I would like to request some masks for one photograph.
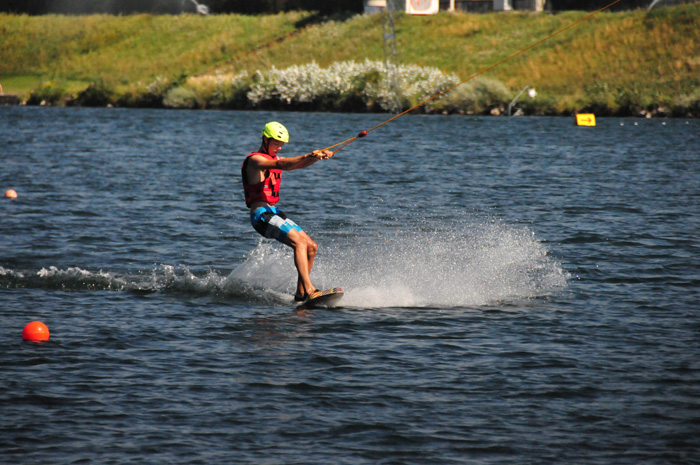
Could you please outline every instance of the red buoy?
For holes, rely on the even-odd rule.
[[[34,321],[26,325],[23,331],[23,339],[33,342],[49,341],[49,331],[47,326],[43,323],[38,321]]]

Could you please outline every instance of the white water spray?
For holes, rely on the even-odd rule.
[[[398,228],[393,225],[382,225],[373,232],[360,235],[345,230],[343,238],[317,237],[321,247],[312,274],[313,283],[320,288],[342,287],[345,291],[343,306],[359,308],[402,307],[436,307],[440,308],[471,307],[518,301],[551,295],[565,286],[569,276],[528,228],[517,228],[496,222],[453,222],[420,220],[418,225],[408,218]],[[39,288],[84,291],[125,291],[141,293],[177,293],[226,296],[276,304],[291,305],[297,277],[291,249],[276,242],[261,239],[259,245],[227,277],[216,271],[194,274],[184,265],[172,266],[164,264],[145,272],[122,274],[109,271],[91,271],[76,267],[61,269],[52,266],[35,271],[19,271],[0,267],[0,287]]]
[[[390,307],[449,307],[486,305],[504,301],[514,301],[550,295],[566,285],[567,273],[549,256],[543,244],[526,228],[515,228],[496,223],[455,224],[432,229],[395,230],[390,233],[371,237],[356,237],[344,240],[320,241],[321,247],[312,274],[312,279],[317,287],[341,287],[347,292],[342,304],[346,306],[365,308]],[[228,278],[247,283],[252,287],[280,294],[292,294],[296,280],[291,249],[263,241]]]

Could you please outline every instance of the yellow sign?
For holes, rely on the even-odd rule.
[[[593,114],[577,114],[576,117],[576,121],[578,126],[596,126],[595,115]]]

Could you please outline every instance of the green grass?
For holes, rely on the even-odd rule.
[[[380,15],[356,16],[344,21],[313,23],[311,13],[296,12],[267,16],[224,15],[204,17],[192,15],[166,16],[30,16],[0,14],[0,81],[6,90],[26,97],[44,81],[53,81],[73,95],[97,81],[115,90],[116,96],[141,92],[157,77],[165,78],[174,87],[190,76],[263,71],[316,61],[323,68],[335,62],[383,59],[381,20]],[[485,77],[503,82],[514,94],[527,84],[538,89],[537,101],[528,103],[531,112],[560,114],[590,108],[614,114],[661,107],[674,108],[682,101],[696,107],[700,85],[700,5],[696,3],[674,7],[601,14],[549,40],[535,48],[487,73]],[[411,16],[400,14],[396,16],[399,62],[434,67],[465,79],[579,19],[587,13],[569,12],[555,15],[516,12],[495,14],[440,13],[434,16]]]
[[[284,36],[295,30],[294,25],[309,13],[290,13],[282,15],[262,17],[238,16],[220,16],[204,17],[193,15],[165,16],[140,15],[121,17],[103,15],[85,16],[22,16],[0,15],[0,74],[3,78],[32,75],[44,80],[76,81],[86,83],[98,80],[117,86],[125,86],[141,80],[151,80],[158,76],[190,75],[202,72],[239,55],[247,55],[256,47]]]

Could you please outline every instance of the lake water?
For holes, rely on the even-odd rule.
[[[387,115],[0,107],[0,190],[16,189],[19,198],[0,200],[0,463],[204,464],[699,464],[700,456],[700,120],[599,119],[597,128],[576,128],[570,118],[525,118],[405,116],[354,142],[331,159],[284,175],[280,206],[316,240],[320,247],[312,277],[318,287],[340,286],[347,292],[341,309],[298,310],[291,301],[296,275],[289,250],[256,234],[249,225],[239,180],[242,157],[258,148],[261,128],[270,119],[287,125],[292,139],[281,155],[291,156],[335,144],[385,120]],[[23,326],[37,319],[49,326],[50,341],[39,344],[22,341]]]

